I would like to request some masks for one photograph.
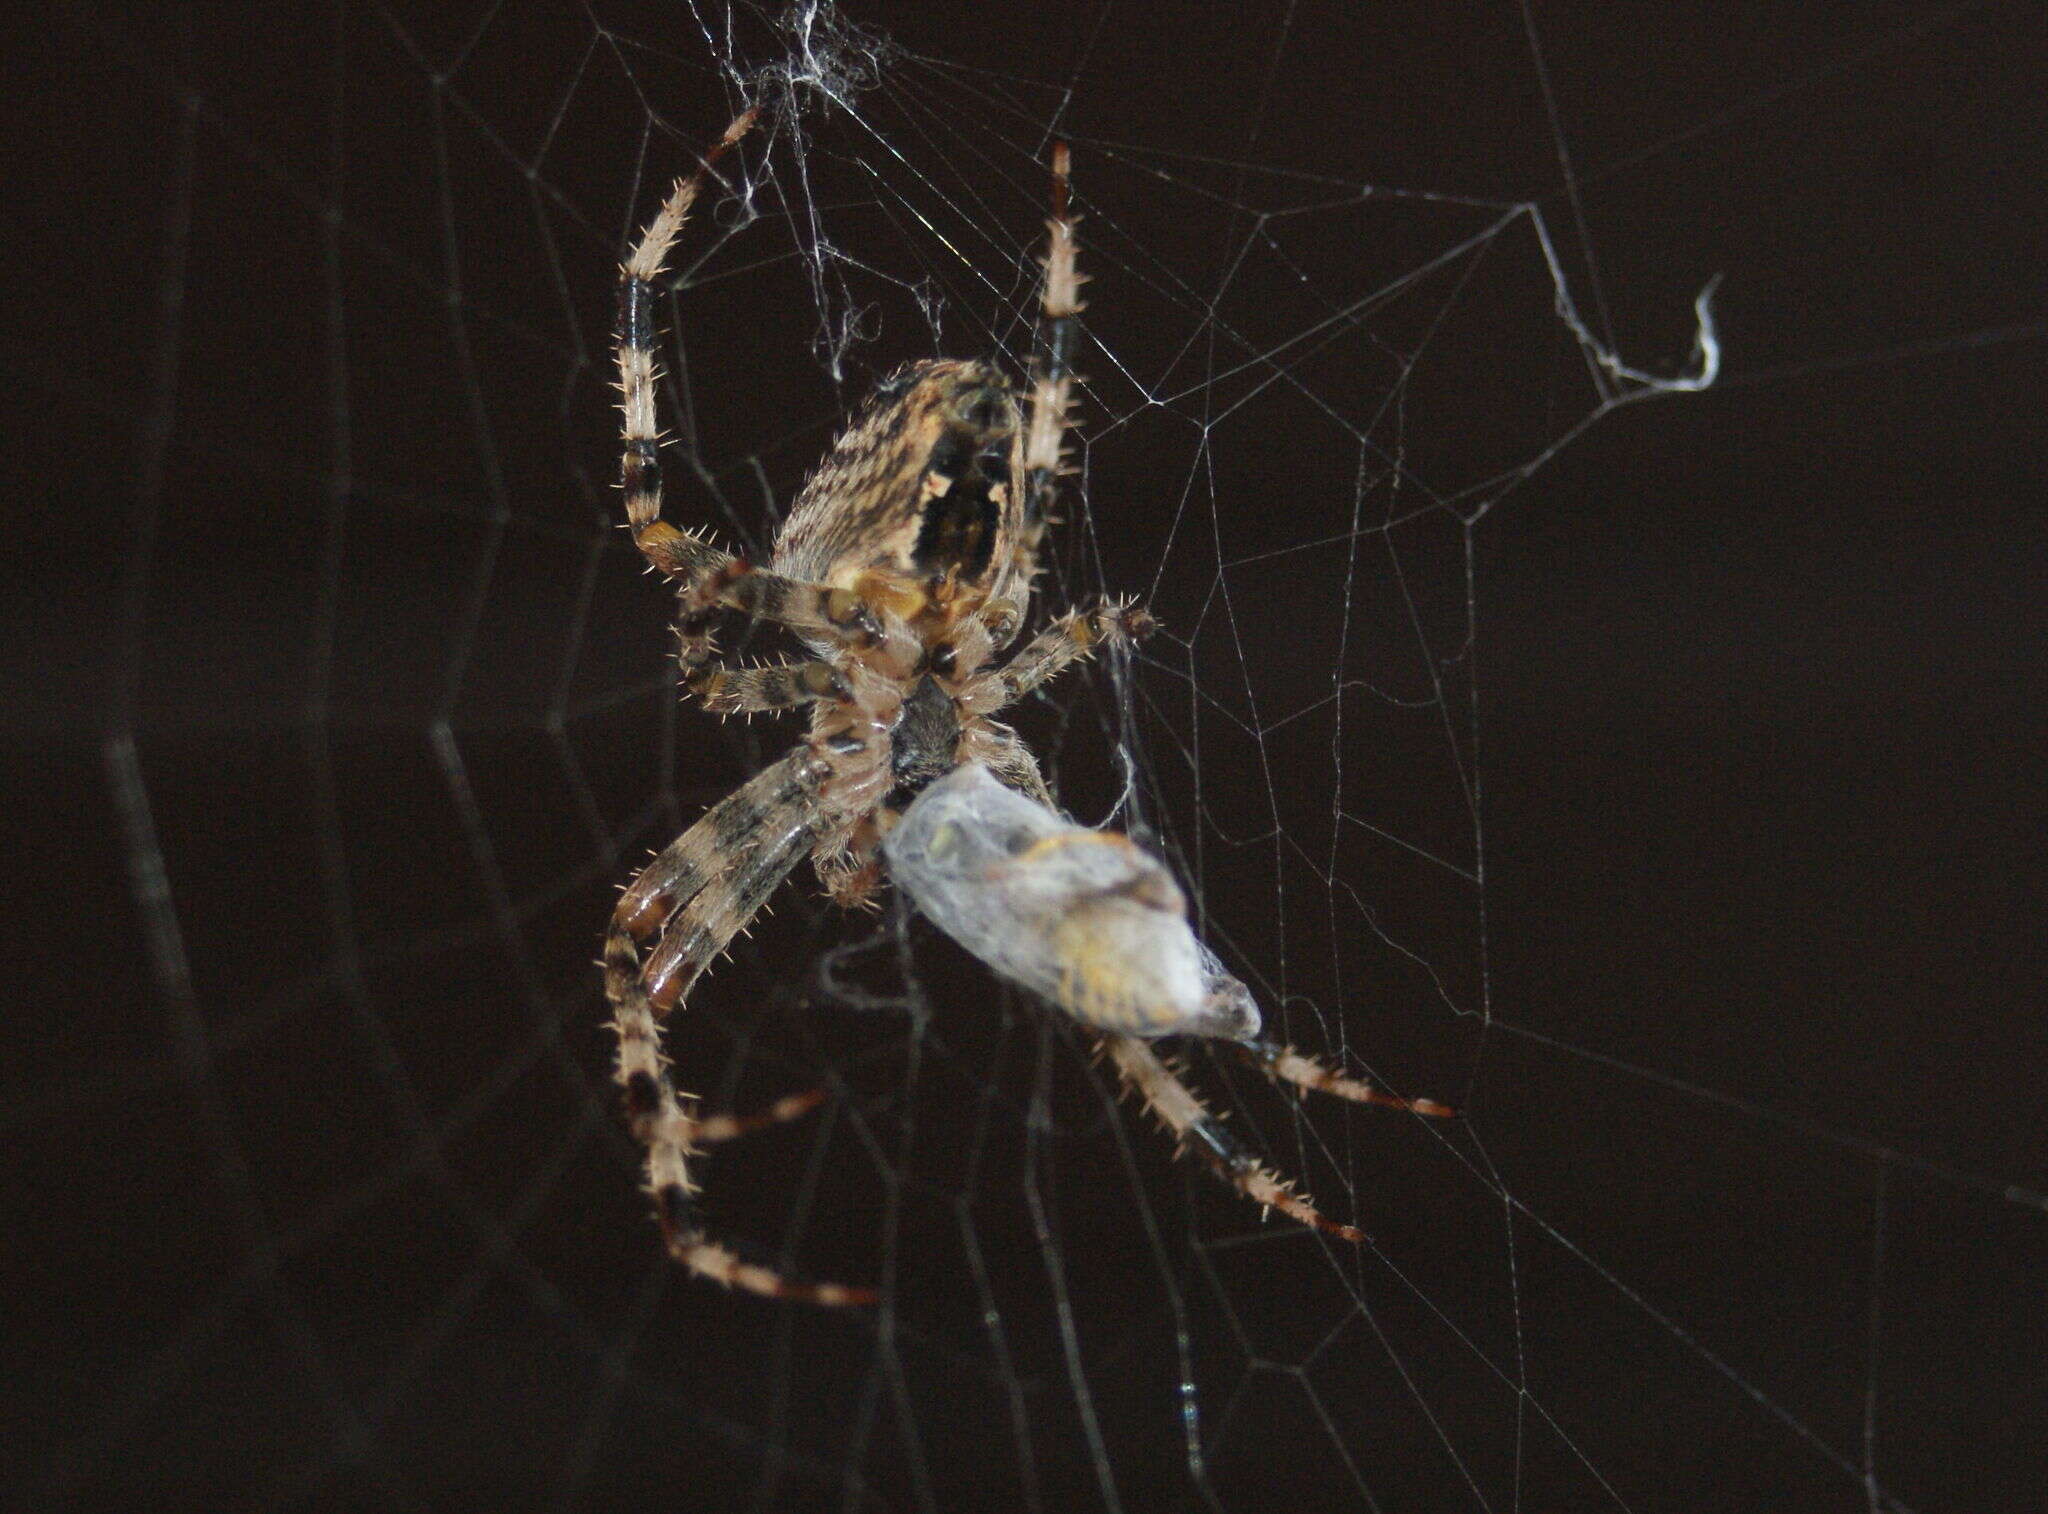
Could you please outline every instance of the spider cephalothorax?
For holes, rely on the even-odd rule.
[[[623,419],[622,489],[636,547],[679,588],[679,658],[688,688],[715,712],[744,713],[811,707],[807,738],[717,805],[652,860],[622,895],[605,942],[605,983],[619,1039],[617,1074],[670,1253],[697,1273],[762,1294],[844,1304],[872,1298],[866,1290],[791,1282],[705,1238],[693,1214],[689,1159],[701,1145],[808,1111],[816,1098],[795,1096],[750,1122],[685,1111],[660,1051],[660,1025],[807,853],[832,899],[846,907],[869,904],[882,883],[881,840],[922,788],[970,763],[1050,813],[1051,801],[1030,750],[994,716],[1100,646],[1126,644],[1151,630],[1150,616],[1121,601],[1065,614],[1005,661],[997,660],[1027,621],[1040,541],[1053,516],[1072,381],[1068,366],[1080,306],[1064,146],[1056,147],[1037,352],[1023,397],[1001,367],[987,360],[928,360],[905,365],[879,385],[802,489],[763,568],[661,519],[654,307],[664,261],[712,165],[753,126],[752,110],[734,121],[697,173],[676,184],[621,269],[618,359]],[[1143,1044],[1146,1036],[1213,1033],[1199,1017],[1097,1025],[1124,1080],[1246,1194],[1333,1229],[1241,1151]],[[727,667],[714,659],[713,622],[730,613],[792,632],[809,659],[761,667]],[[1281,1078],[1347,1095],[1352,1085],[1294,1057],[1271,1047],[1261,1065]]]

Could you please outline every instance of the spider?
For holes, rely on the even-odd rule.
[[[693,1274],[761,1295],[836,1306],[874,1302],[873,1289],[791,1280],[707,1237],[696,1215],[691,1160],[704,1146],[804,1115],[822,1095],[796,1094],[751,1117],[700,1116],[673,1085],[661,1044],[662,1025],[807,853],[830,899],[844,908],[871,906],[885,878],[880,844],[919,793],[955,769],[977,764],[1060,826],[1033,755],[996,715],[1097,649],[1127,647],[1153,630],[1152,617],[1129,601],[1111,601],[1059,617],[1005,661],[1001,657],[1026,623],[1041,542],[1054,517],[1068,418],[1080,300],[1066,145],[1055,145],[1039,324],[1026,398],[993,360],[912,361],[881,382],[802,488],[763,568],[661,519],[655,307],[667,257],[715,164],[756,124],[758,107],[739,114],[693,172],[677,182],[622,264],[616,351],[623,416],[621,486],[634,545],[678,589],[678,658],[685,687],[715,713],[811,709],[806,739],[704,814],[630,882],[611,917],[601,966],[618,1042],[616,1074],[667,1253]],[[1330,1221],[1249,1155],[1146,1043],[1161,1034],[1219,1035],[1220,1020],[1166,1013],[1108,1018],[1062,1003],[1098,1036],[1120,1075],[1179,1140],[1253,1201],[1353,1241],[1361,1233]],[[1281,1046],[1248,1040],[1238,1049],[1268,1075],[1306,1089],[1433,1114],[1443,1106],[1394,1099]],[[716,661],[712,624],[728,612],[789,630],[810,654],[802,660],[742,669]],[[1130,886],[1154,905],[1180,897],[1156,863]]]

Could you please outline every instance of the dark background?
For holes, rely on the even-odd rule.
[[[760,17],[657,7],[58,7],[33,40],[8,158],[10,548],[0,589],[17,898],[5,1082],[5,1486],[28,1508],[2013,1508],[2048,1439],[2048,1179],[2037,879],[2043,858],[2043,27],[2030,6],[1338,6],[854,7],[902,47],[874,88],[751,147],[759,220],[697,228],[707,260],[671,310],[690,402],[669,510],[749,540],[874,371],[932,347],[1019,349],[1049,134],[1074,141],[1093,284],[1083,506],[1064,538],[1052,599],[1142,590],[1169,628],[1135,666],[1079,677],[1023,720],[1076,814],[1104,817],[1137,764],[1136,824],[1195,885],[1210,933],[1296,1041],[1467,1109],[1458,1128],[1289,1105],[1196,1054],[1190,1073],[1323,1202],[1377,1237],[1357,1256],[1264,1226],[1111,1104],[1076,1040],[920,929],[827,917],[802,883],[677,1027],[684,1080],[722,1108],[825,1082],[821,1121],[719,1155],[706,1201],[719,1227],[814,1275],[884,1282],[884,1310],[832,1316],[716,1294],[661,1265],[612,1112],[592,955],[614,883],[788,736],[677,714],[665,684],[664,597],[609,526],[608,283],[624,227],[735,107],[729,75],[797,55]],[[1455,200],[1539,204],[1586,318],[1640,368],[1678,370],[1697,289],[1721,273],[1722,383],[1602,415],[1525,217],[1417,290],[1349,309],[1496,219]],[[820,310],[859,330],[834,383]],[[1571,439],[1517,488],[1498,475]]]

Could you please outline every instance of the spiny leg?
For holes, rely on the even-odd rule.
[[[1262,1040],[1237,1045],[1233,1048],[1240,1057],[1272,1079],[1353,1102],[1373,1104],[1435,1118],[1455,1118],[1458,1111],[1436,1101],[1422,1098],[1407,1099],[1392,1095],[1367,1082],[1328,1069],[1314,1059],[1278,1043]]]
[[[664,1016],[685,998],[695,983],[725,951],[734,937],[748,926],[812,844],[818,830],[810,798],[800,798],[757,817],[750,839],[736,844],[734,859],[665,922],[660,940],[645,964],[641,979],[657,1013]]]
[[[813,1089],[785,1096],[764,1108],[745,1115],[730,1114],[698,1117],[694,1122],[694,1140],[701,1145],[724,1143],[775,1126],[798,1121],[822,1105],[828,1096],[823,1088]]]
[[[1065,142],[1054,144],[1052,200],[1039,322],[1032,365],[1032,384],[1022,450],[1025,509],[1010,577],[1010,593],[1028,600],[1043,534],[1056,520],[1058,480],[1065,471],[1065,450],[1075,379],[1071,363],[1079,340],[1080,285],[1088,279],[1077,268],[1076,218],[1070,211],[1070,150]],[[1157,627],[1149,613],[1125,600],[1067,614],[1041,633],[1003,669],[978,676],[967,707],[980,714],[994,713],[1030,693],[1105,642],[1143,639]],[[990,631],[998,646],[1007,642],[1011,631],[991,623]]]
[[[691,676],[688,686],[712,712],[722,714],[746,714],[779,711],[826,699],[850,700],[852,694],[843,676],[829,662],[815,661],[738,669],[710,666]]]
[[[623,263],[618,294],[619,321],[616,348],[622,418],[621,486],[634,543],[653,566],[679,583],[681,594],[681,662],[687,675],[711,655],[712,645],[704,626],[717,609],[736,609],[789,626],[802,634],[832,634],[860,639],[879,637],[880,629],[861,597],[847,590],[803,583],[759,570],[737,556],[660,518],[663,497],[657,403],[659,375],[655,307],[666,259],[715,164],[751,129],[760,113],[753,107],[736,118],[693,173],[678,181]]]
[[[1054,523],[1058,478],[1064,470],[1064,448],[1073,388],[1072,357],[1078,341],[1079,287],[1086,279],[1076,268],[1075,220],[1069,212],[1070,151],[1061,141],[1052,150],[1053,187],[1040,315],[1032,364],[1032,384],[1020,460],[1023,483],[1023,517],[1003,591],[1027,603],[1037,568],[1037,554],[1047,528]]]
[[[715,652],[710,623],[720,611],[738,611],[758,622],[780,625],[808,641],[867,647],[878,647],[893,636],[900,642],[909,634],[899,625],[884,623],[869,595],[858,590],[814,584],[758,568],[658,520],[635,538],[652,564],[678,581],[677,663],[688,682]]]
[[[807,749],[799,749],[715,807],[651,863],[620,900],[605,940],[603,976],[618,1038],[617,1073],[631,1130],[645,1150],[645,1177],[667,1249],[674,1260],[701,1276],[765,1296],[839,1305],[872,1302],[873,1292],[835,1284],[797,1284],[706,1239],[694,1216],[689,1161],[701,1142],[737,1135],[765,1117],[718,1117],[701,1121],[684,1112],[661,1049],[661,1021],[793,866],[810,834],[803,823],[822,777]],[[637,940],[664,931],[651,969],[667,965],[666,973],[643,970]],[[804,1094],[768,1110],[769,1122],[797,1117],[809,1107]],[[742,859],[736,868],[721,868],[718,860],[734,854]]]
[[[1000,722],[978,717],[967,724],[963,732],[960,754],[962,762],[980,762],[1004,785],[1034,800],[1049,810],[1057,810],[1032,752],[1012,728]]]
[[[619,321],[616,348],[622,416],[621,482],[628,518],[637,546],[664,572],[680,578],[718,570],[731,556],[659,520],[662,498],[656,401],[658,375],[654,307],[666,258],[716,162],[754,126],[759,108],[750,108],[735,119],[693,173],[678,180],[623,264],[618,295]]]
[[[639,956],[630,935],[616,925],[606,940],[604,962],[607,995],[614,1012],[619,1044],[617,1078],[623,1089],[630,1127],[645,1149],[645,1183],[652,1197],[665,1248],[675,1262],[708,1279],[763,1296],[838,1306],[875,1302],[875,1291],[830,1283],[799,1283],[785,1278],[771,1268],[742,1260],[735,1252],[706,1238],[696,1218],[688,1163],[700,1139],[741,1132],[723,1130],[717,1117],[701,1123],[683,1112],[660,1049],[659,1017],[639,979]]]
[[[645,866],[623,893],[613,918],[630,936],[643,941],[655,934],[674,911],[689,902],[717,877],[740,848],[751,846],[758,836],[763,819],[818,793],[827,771],[808,747],[799,747],[777,760],[711,808]]]
[[[1105,1034],[1100,1041],[1126,1087],[1132,1089],[1175,1138],[1180,1151],[1193,1151],[1222,1179],[1261,1207],[1277,1209],[1299,1222],[1356,1244],[1367,1240],[1363,1231],[1325,1218],[1308,1199],[1260,1163],[1155,1054],[1146,1042],[1124,1034]]]
[[[1113,601],[1090,609],[1071,612],[1048,626],[1003,667],[977,675],[960,697],[964,708],[979,714],[992,714],[1027,696],[1076,662],[1089,657],[1102,645],[1127,645],[1150,635],[1157,627],[1150,613],[1126,601]]]
[[[711,656],[712,644],[705,625],[710,607],[745,567],[737,557],[660,519],[662,497],[657,410],[658,363],[654,308],[664,264],[714,163],[753,127],[759,111],[751,108],[737,117],[692,174],[679,179],[621,268],[616,349],[622,418],[621,486],[634,543],[652,565],[681,584],[686,603],[680,631],[680,660],[686,674]]]

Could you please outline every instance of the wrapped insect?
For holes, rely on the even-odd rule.
[[[1453,1111],[1430,1100],[1402,1100],[1261,1037],[1261,1015],[1248,989],[1196,938],[1188,923],[1185,896],[1164,864],[1121,834],[1082,827],[1000,782],[986,767],[968,763],[934,782],[908,807],[882,843],[890,875],[923,914],[996,973],[1038,995],[1098,1034],[1121,1078],[1178,1138],[1248,1197],[1316,1227],[1358,1241],[1359,1230],[1330,1221],[1256,1160],[1149,1046],[1154,1038],[1188,1036],[1237,1043],[1244,1058],[1275,1079],[1342,1098],[1444,1117]]]
[[[1144,1038],[1188,1034],[1250,1043],[1258,1036],[1262,1019],[1248,991],[1198,942],[1187,922],[1185,898],[1166,866],[1123,835],[1079,826],[999,782],[985,766],[959,766],[913,801],[883,844],[890,875],[928,919],[1000,975],[1049,1000],[1084,1025]]]

